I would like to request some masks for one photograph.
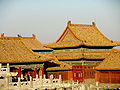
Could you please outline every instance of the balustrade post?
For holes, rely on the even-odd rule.
[[[99,87],[99,82],[96,82],[97,90],[99,90],[99,88],[98,85]]]
[[[24,79],[23,74],[21,74],[21,79]]]
[[[42,77],[41,75],[39,79],[40,81],[40,86],[44,85],[43,84]]]
[[[81,85],[79,85],[78,88],[78,90],[81,90]]]
[[[40,80],[42,80],[42,76],[40,76]]]
[[[72,84],[72,90],[74,90],[74,86]]]
[[[0,63],[0,70],[1,72],[2,64],[2,63]]]
[[[81,84],[81,88],[82,90],[86,90],[85,85],[83,84]]]
[[[10,70],[9,63],[7,63],[7,71],[9,74]]]
[[[96,82],[96,86],[99,86],[99,82]]]
[[[53,84],[53,75],[50,75],[50,84]]]
[[[6,79],[6,87],[9,87],[9,77],[8,76],[4,79]]]
[[[77,85],[79,83],[78,79],[77,81]]]
[[[38,80],[39,76],[40,75],[36,74],[36,80]]]
[[[87,89],[90,90],[90,85],[87,85]]]
[[[30,76],[30,86],[32,89],[33,85],[32,76]]]
[[[62,81],[62,77],[63,76],[59,75],[59,85]]]
[[[43,79],[46,79],[46,76],[45,73]]]
[[[18,87],[21,87],[21,79],[22,78],[18,77]]]

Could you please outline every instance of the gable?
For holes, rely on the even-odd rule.
[[[69,41],[79,41],[69,29],[68,27],[67,29],[63,35],[62,36],[60,40],[59,41],[67,42],[66,41],[68,42]]]

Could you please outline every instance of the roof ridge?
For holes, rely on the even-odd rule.
[[[1,38],[4,39],[16,39],[20,38],[25,39],[36,39],[36,35],[32,34],[32,37],[22,37],[22,35],[18,34],[17,36],[19,37],[11,36],[5,36],[3,32],[1,35],[0,33],[0,40]]]
[[[24,43],[23,39],[24,40],[30,40],[28,41],[33,40],[35,40],[33,41],[39,42],[40,46],[39,44],[39,49],[41,47],[45,49],[45,48],[48,49],[50,48],[44,47],[43,43],[42,43],[38,40],[34,34],[33,33],[31,37],[21,37],[23,36],[19,34],[15,37],[11,36],[4,36],[4,32],[3,35],[2,33],[0,39],[13,40],[20,40]],[[18,37],[17,38],[17,36],[18,36]],[[26,44],[26,46],[27,46],[27,45]]]
[[[36,35],[34,34],[32,34],[32,37],[24,37],[20,36],[24,39],[36,39]],[[18,36],[19,38],[19,35]]]
[[[34,37],[20,37],[23,39],[37,39]]]
[[[65,29],[56,42],[60,42],[59,41],[65,33],[67,30],[67,26]]]
[[[5,40],[10,39],[8,40],[15,39],[21,39],[21,37],[0,37],[0,39],[7,39]]]
[[[86,40],[85,40],[82,38],[79,39],[71,29],[70,26],[88,26],[95,27],[96,26],[95,22],[92,22],[92,25],[84,24],[71,24],[71,20],[70,22],[69,20],[67,26],[69,29],[78,40],[83,43],[83,46],[85,42],[86,44]],[[81,41],[81,39],[82,39],[82,40]]]
[[[83,24],[70,24],[70,26],[95,26],[95,25]]]

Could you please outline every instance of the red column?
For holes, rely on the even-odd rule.
[[[42,68],[42,79],[44,76],[44,68]]]
[[[100,72],[98,71],[96,71],[95,76],[96,81],[99,82],[100,82]]]
[[[109,71],[109,83],[112,83],[111,75],[111,71]]]
[[[34,78],[36,78],[37,70],[37,68],[34,68]]]
[[[71,81],[73,80],[73,75],[72,77],[73,71],[72,70],[70,71],[68,71],[68,80]],[[58,75],[58,77],[59,77],[59,76]]]
[[[21,77],[21,67],[19,67],[18,70],[18,77]]]

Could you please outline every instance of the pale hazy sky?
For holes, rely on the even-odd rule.
[[[24,36],[31,36],[31,34],[36,34],[37,38],[43,43],[47,43],[52,42],[58,39],[58,38],[64,30],[69,19],[70,21],[71,19],[72,23],[88,24],[91,24],[92,21],[95,21],[97,25],[97,26],[104,35],[110,39],[120,41],[120,0],[0,0],[0,33],[5,33],[5,35],[10,36],[15,36],[18,34],[20,34]]]

